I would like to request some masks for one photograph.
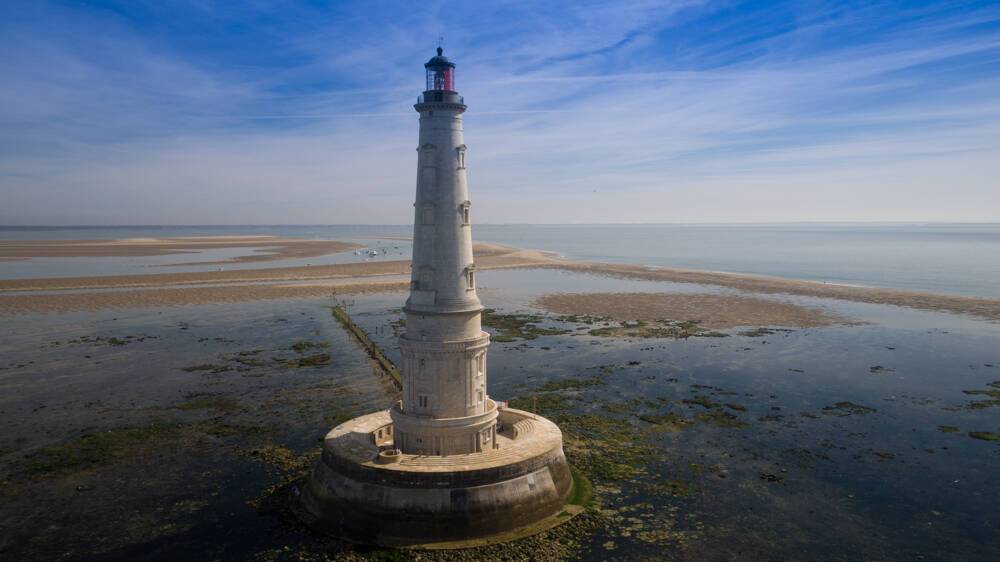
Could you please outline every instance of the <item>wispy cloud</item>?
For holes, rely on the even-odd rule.
[[[457,59],[459,86],[471,106],[466,118],[471,184],[480,222],[766,221],[785,220],[995,220],[1000,207],[1000,9],[985,3],[930,4],[906,10],[895,5],[779,4],[764,10],[753,5],[688,2],[505,3],[491,14],[469,4],[431,3],[374,9],[367,3],[331,7],[258,5],[238,10],[213,3],[137,6],[130,3],[84,8],[61,4],[6,6],[0,26],[0,169],[0,223],[292,223],[345,222],[404,223],[410,220],[417,117],[410,107],[422,86],[422,65],[443,33],[447,53]]]

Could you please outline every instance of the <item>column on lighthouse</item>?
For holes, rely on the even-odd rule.
[[[496,446],[496,404],[486,395],[486,353],[490,336],[481,329],[481,305],[476,292],[471,232],[471,204],[468,193],[462,123],[462,114],[467,108],[455,89],[454,66],[438,48],[438,54],[426,63],[427,88],[414,107],[420,115],[411,284],[409,297],[404,308],[407,321],[406,333],[400,338],[403,379],[403,399],[391,410],[395,446],[407,454],[442,455],[480,452]]]

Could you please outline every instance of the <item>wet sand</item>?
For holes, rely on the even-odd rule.
[[[594,316],[623,321],[656,321],[665,320],[693,322],[704,328],[722,329],[758,325],[806,328],[852,323],[847,319],[823,310],[765,298],[745,296],[709,294],[659,293],[557,293],[540,296],[534,303],[538,306],[556,314]]]
[[[359,244],[329,240],[313,240],[272,236],[206,236],[198,237],[141,238],[109,240],[0,240],[0,260],[22,260],[34,258],[77,257],[108,257],[153,256],[176,254],[189,254],[212,249],[246,248],[254,251],[231,259],[205,262],[193,262],[200,265],[211,264],[261,262],[285,259],[315,257],[360,248]],[[189,265],[189,263],[179,263],[174,265]]]
[[[94,309],[196,304],[325,295],[335,287],[373,285],[372,290],[403,290],[410,266],[408,260],[388,260],[344,264],[247,270],[82,277],[0,280],[0,315]],[[891,289],[861,287],[729,273],[575,261],[557,258],[553,253],[519,249],[493,243],[477,243],[474,248],[479,269],[546,268],[619,278],[694,284],[730,288],[750,294],[807,296],[969,315],[988,320],[1000,320],[1000,300]],[[798,316],[782,309],[776,300],[743,300],[733,313],[733,318],[750,325],[768,325],[772,319],[805,322],[808,315]],[[665,310],[703,310],[707,300],[715,299],[719,307],[728,302],[718,297],[675,295]],[[177,244],[228,247],[238,242],[250,247],[261,247],[260,237],[240,238],[191,239]],[[287,247],[305,251],[308,244],[347,244],[333,241],[300,241]],[[115,245],[133,251],[147,242]],[[151,251],[161,251],[165,246],[149,241]],[[403,276],[388,283],[386,276]]]
[[[287,284],[253,284],[191,288],[171,287],[76,293],[32,294],[0,297],[0,314],[58,313],[76,311],[174,306],[183,306],[281,299],[329,297],[351,294],[368,294],[381,292],[402,291],[408,287],[408,280],[399,279],[371,279],[358,282],[351,280],[331,280],[321,283]]]
[[[968,315],[988,320],[1000,320],[1000,299],[970,297],[909,290],[853,286],[761,276],[708,271],[649,267],[645,266],[555,260],[550,264],[546,264],[542,267],[631,279],[698,284],[725,287],[749,293],[768,294],[782,294],[834,299],[854,302],[905,307],[915,309]]]

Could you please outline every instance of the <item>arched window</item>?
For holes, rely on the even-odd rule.
[[[466,167],[465,163],[465,159],[466,145],[463,144],[457,147],[456,146],[457,166],[458,169],[463,169]]]
[[[465,270],[465,274],[467,286],[467,290],[475,290],[475,266],[470,264]]]
[[[462,225],[470,225],[470,212],[471,202],[467,200],[460,204],[461,221]]]

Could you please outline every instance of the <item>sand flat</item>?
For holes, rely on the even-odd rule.
[[[201,272],[59,278],[0,280],[0,315],[137,306],[151,306],[284,298],[325,295],[328,287],[375,285],[382,291],[392,284],[402,291],[406,284],[392,278],[407,279],[410,273],[409,260],[387,260],[329,265]],[[523,268],[547,268],[616,278],[674,282],[729,288],[751,295],[790,295],[814,297],[968,315],[992,321],[1000,320],[1000,300],[905,290],[862,287],[730,273],[577,261],[562,259],[549,252],[526,250],[490,243],[476,243],[475,248],[477,267],[482,269]],[[738,317],[748,325],[772,325],[779,320],[796,321],[796,316],[789,311],[782,312],[778,301],[760,298],[770,304],[771,310],[762,303],[740,302],[754,310],[746,309]],[[670,304],[679,314],[705,304],[700,296],[678,295]],[[227,247],[241,241],[251,247],[261,247],[260,241],[237,237],[231,241],[199,241],[205,244],[221,244]],[[301,241],[328,244],[347,244],[333,241]],[[163,292],[169,289],[186,292]]]
[[[555,260],[539,267],[552,268],[629,279],[676,282],[725,287],[749,293],[770,294],[782,294],[826,298],[863,303],[898,306],[916,309],[969,315],[988,320],[1000,320],[1000,299],[960,296],[911,290],[844,285],[752,275],[681,269],[560,260]]]
[[[765,298],[742,295],[726,295],[703,293],[554,293],[541,296],[534,303],[551,312],[566,315],[582,315],[602,317],[620,321],[692,321],[705,328],[724,329],[747,326],[815,327],[853,323],[847,319],[820,309]]]
[[[97,292],[7,295],[0,297],[0,315],[13,315],[35,313],[56,313],[108,309],[143,308],[169,306],[183,306],[281,299],[331,297],[344,294],[363,294],[405,290],[409,281],[400,279],[366,279],[362,281],[348,279],[344,280],[331,280],[325,283],[233,285],[202,287],[167,287]]]
[[[72,257],[113,257],[154,256],[176,254],[189,254],[210,249],[247,248],[251,252],[228,260],[198,262],[199,265],[222,263],[262,262],[282,259],[315,257],[360,248],[359,244],[330,240],[318,240],[269,236],[208,236],[201,237],[139,238],[108,240],[0,240],[0,259],[7,260],[18,259]]]
[[[326,265],[216,271],[118,275],[82,277],[64,277],[0,280],[0,293],[8,292],[95,289],[109,289],[187,285],[304,281],[356,277],[410,274],[410,260],[386,260]],[[542,252],[520,250],[492,244],[475,244],[477,266],[485,268],[526,267],[550,263],[551,258]]]

